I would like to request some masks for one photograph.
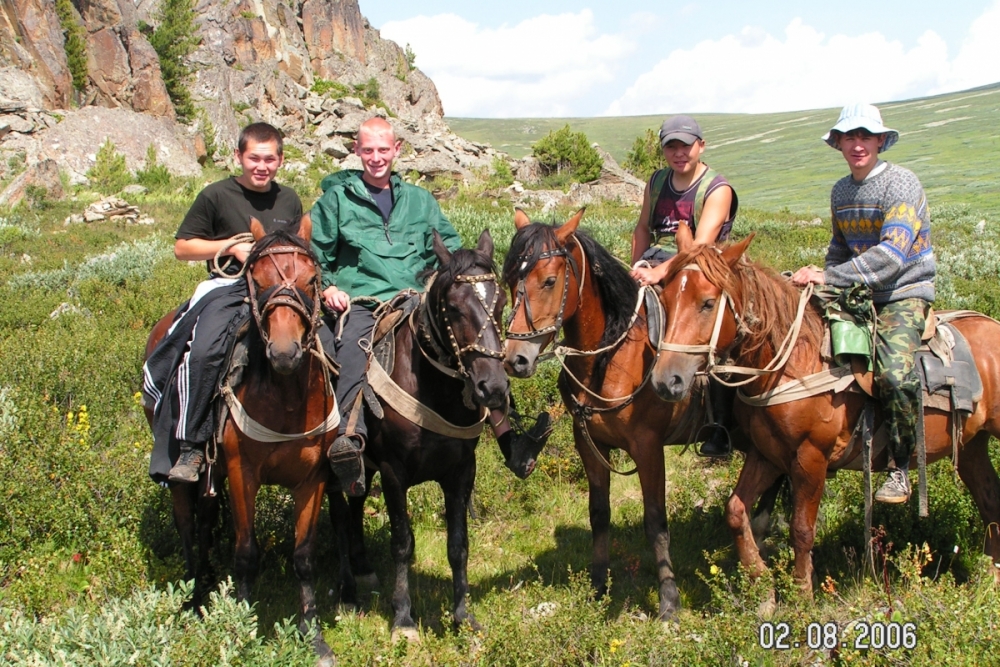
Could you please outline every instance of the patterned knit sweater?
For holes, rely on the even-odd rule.
[[[826,255],[824,276],[827,284],[839,287],[846,287],[859,283],[867,284],[873,291],[875,304],[889,303],[909,298],[921,298],[931,302],[935,296],[934,282],[936,267],[930,240],[930,218],[925,195],[917,177],[909,170],[891,163],[880,163],[864,181],[858,182],[848,175],[836,183],[831,194],[831,203],[833,235]]]

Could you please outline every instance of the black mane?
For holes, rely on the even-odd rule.
[[[578,229],[574,235],[581,245],[592,275],[598,287],[606,320],[605,330],[598,347],[603,347],[621,338],[629,328],[638,296],[638,286],[623,264],[586,232]],[[544,247],[556,248],[559,244],[555,234],[556,225],[534,222],[516,232],[504,262],[502,277],[505,284],[512,285],[529,273],[537,262]],[[598,385],[602,382],[608,358],[606,353],[596,358],[595,375]],[[567,260],[574,264],[574,271],[580,270],[568,255]]]
[[[258,259],[262,251],[273,246],[288,245],[297,247],[305,251],[314,263],[318,263],[310,243],[297,235],[301,221],[301,219],[288,225],[282,225],[255,242],[252,250],[246,260],[246,265],[251,265]]]

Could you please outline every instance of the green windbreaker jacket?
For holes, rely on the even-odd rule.
[[[351,297],[372,296],[385,301],[408,287],[422,292],[423,285],[416,275],[438,263],[433,248],[432,230],[437,230],[451,252],[461,247],[459,235],[443,214],[433,196],[425,189],[403,182],[395,172],[390,179],[394,203],[388,223],[384,224],[379,209],[361,179],[361,170],[345,170],[327,176],[322,183],[323,194],[311,210],[313,248],[320,262],[323,288],[335,285]]]

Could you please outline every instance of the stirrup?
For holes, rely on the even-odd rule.
[[[699,456],[711,458],[729,457],[733,451],[731,439],[727,428],[721,424],[717,423],[703,425],[699,430],[695,439],[702,442],[701,446],[695,450]],[[705,429],[709,429],[709,436],[701,441],[701,436]],[[717,441],[724,436],[724,442]],[[721,436],[717,435],[721,432]]]

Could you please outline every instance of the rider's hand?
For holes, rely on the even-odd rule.
[[[246,260],[253,247],[252,243],[243,242],[235,245],[230,248],[229,253],[230,254],[241,263],[245,263]]]
[[[331,309],[337,312],[343,312],[349,307],[350,298],[347,293],[332,285],[323,290],[323,299],[326,305]]]
[[[630,275],[637,281],[639,285],[645,285],[655,283],[655,278],[653,269],[644,267],[638,267],[631,270]]]
[[[797,286],[803,287],[810,283],[817,284],[825,284],[825,276],[823,271],[817,267],[811,265],[798,269],[791,277],[792,283]]]

